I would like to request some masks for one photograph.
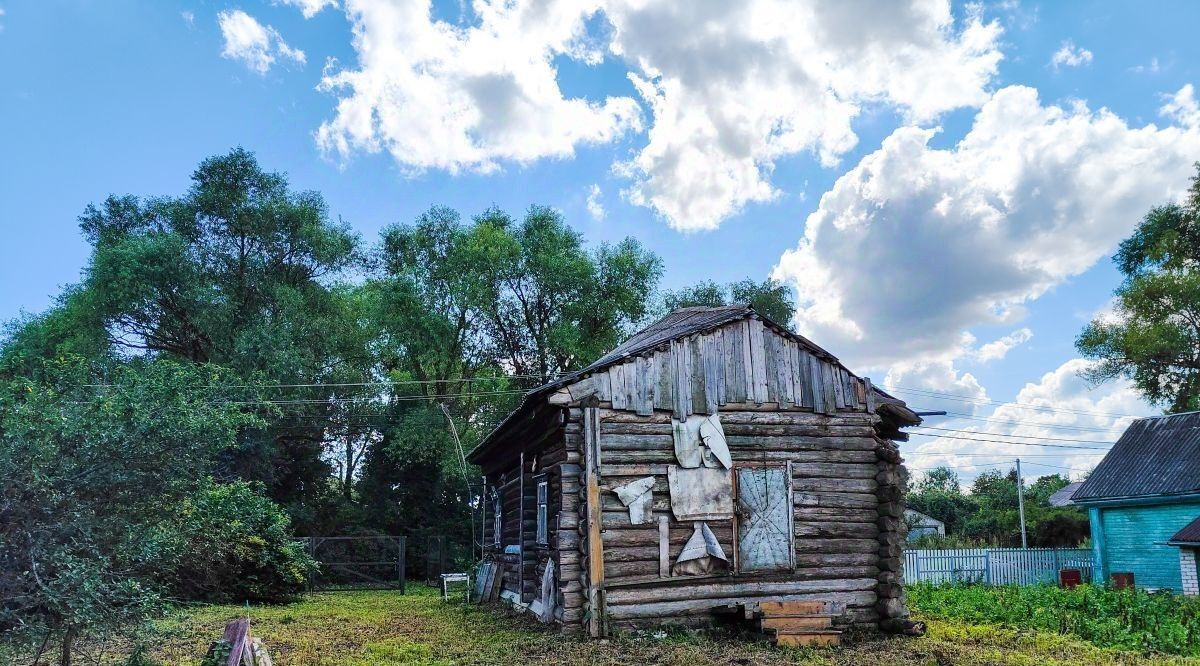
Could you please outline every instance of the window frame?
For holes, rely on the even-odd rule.
[[[535,487],[536,526],[535,531],[535,544],[539,546],[549,546],[549,480],[547,475],[543,474],[534,477]]]

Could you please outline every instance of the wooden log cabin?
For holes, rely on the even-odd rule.
[[[904,536],[901,461],[895,441],[906,438],[899,429],[921,421],[904,403],[850,372],[829,352],[744,306],[675,310],[586,368],[529,392],[518,407],[469,456],[487,478],[483,540],[504,570],[501,597],[566,630],[601,636],[617,626],[671,623],[706,624],[722,613],[777,602],[821,602],[838,628],[855,625],[901,631],[908,623],[900,572]]]

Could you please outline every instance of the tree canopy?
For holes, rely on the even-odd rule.
[[[791,321],[795,311],[795,298],[790,288],[771,278],[760,282],[746,279],[722,285],[712,281],[704,281],[678,290],[665,292],[662,297],[659,309],[664,313],[683,307],[701,306],[714,307],[737,304],[750,304],[758,312],[780,325],[791,328]]]
[[[1121,377],[1129,378],[1148,401],[1162,406],[1169,412],[1200,410],[1200,177],[1196,177],[1184,202],[1159,205],[1147,214],[1130,237],[1122,242],[1113,260],[1125,279],[1115,291],[1112,314],[1096,318],[1079,335],[1075,344],[1082,355],[1096,361],[1086,375],[1095,382],[1102,382]]]

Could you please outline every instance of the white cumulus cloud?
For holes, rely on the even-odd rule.
[[[606,217],[606,211],[600,199],[602,192],[598,184],[594,184],[590,187],[586,202],[586,207],[593,220],[600,221]]]
[[[353,25],[359,67],[326,73],[320,87],[339,96],[335,115],[317,130],[317,142],[324,151],[345,158],[356,150],[371,152],[387,151],[399,164],[414,171],[436,167],[454,173],[464,170],[486,172],[496,170],[504,160],[525,164],[543,158],[570,157],[579,144],[605,143],[642,126],[639,105],[628,97],[611,97],[599,102],[565,96],[559,87],[553,60],[560,55],[588,60],[597,57],[585,34],[585,20],[597,10],[594,4],[476,2],[477,25],[464,28],[433,18],[430,0],[346,0],[346,9]]]
[[[892,363],[938,361],[970,356],[970,347],[963,344],[964,333],[979,325],[1014,323],[1022,317],[1024,305],[1107,255],[1152,206],[1174,199],[1186,189],[1200,145],[1200,129],[1193,127],[1132,127],[1109,110],[1090,111],[1081,103],[1067,109],[1041,103],[1034,89],[1016,86],[1002,89],[978,112],[970,132],[953,148],[933,148],[929,144],[937,129],[902,127],[836,181],[807,220],[802,241],[781,257],[773,275],[796,286],[800,300],[796,320],[802,331],[836,351],[855,367],[889,367]]]
[[[1076,357],[1022,387],[1013,401],[988,409],[986,416],[967,419],[950,417],[928,419],[926,425],[945,430],[922,430],[935,437],[917,436],[904,454],[909,468],[926,469],[939,465],[955,467],[966,476],[972,476],[1003,461],[1002,469],[1007,470],[1014,458],[1023,457],[1027,466],[1024,471],[1028,478],[1057,473],[1077,479],[1100,461],[1108,442],[1116,441],[1134,417],[1159,413],[1145,402],[1127,380],[1118,380],[1094,387],[1079,376],[1092,363]],[[949,411],[963,412],[961,402],[957,408],[950,406]]]
[[[1200,126],[1200,106],[1195,98],[1193,84],[1186,84],[1178,91],[1172,95],[1166,96],[1165,102],[1159,112],[1164,116],[1188,127],[1195,127]]]
[[[1000,27],[973,14],[956,26],[948,3],[939,0],[883,3],[759,0],[737,3],[678,3],[611,0],[604,9],[615,28],[611,50],[634,68],[630,78],[654,115],[646,143],[620,170],[634,180],[628,192],[630,201],[653,208],[678,230],[711,229],[749,203],[769,200],[779,195],[770,175],[777,160],[811,150],[829,166],[858,141],[850,124],[865,104],[877,102],[897,107],[916,120],[930,119],[949,109],[982,104],[1001,55],[997,47]]]
[[[300,9],[303,15],[307,19],[311,18],[327,7],[337,7],[338,3],[337,0],[274,0],[274,4],[280,4],[292,6]]]
[[[1056,69],[1062,66],[1073,67],[1077,67],[1091,63],[1093,59],[1093,53],[1089,50],[1081,47],[1077,47],[1072,41],[1068,40],[1063,42],[1060,48],[1053,55],[1051,61],[1052,66]]]
[[[1032,339],[1034,333],[1026,326],[998,339],[980,346],[972,355],[978,361],[985,362],[1003,359],[1012,349]]]
[[[335,114],[316,133],[321,149],[344,160],[357,151],[389,153],[405,170],[492,171],[505,164],[571,156],[579,145],[608,143],[643,129],[644,116],[649,115],[647,134],[636,134],[633,156],[614,165],[631,182],[625,193],[630,202],[652,208],[677,229],[711,229],[750,202],[771,200],[780,193],[770,176],[778,159],[811,152],[829,166],[857,142],[851,123],[865,105],[885,104],[920,122],[950,109],[982,105],[999,60],[1000,25],[972,12],[956,22],[946,0],[915,0],[880,3],[776,0],[682,3],[665,0],[547,0],[540,2],[475,1],[469,26],[435,19],[430,0],[347,0],[343,5],[353,27],[357,65],[328,72],[320,86],[338,98]],[[566,95],[559,84],[555,58],[569,58],[592,65],[613,58],[627,69],[638,97],[577,98]]]
[[[253,71],[262,74],[267,73],[277,60],[282,59],[301,64],[305,63],[306,57],[303,51],[290,47],[273,27],[262,25],[253,17],[241,10],[227,10],[218,13],[218,21],[224,41],[224,47],[221,55],[228,59],[240,61]]]

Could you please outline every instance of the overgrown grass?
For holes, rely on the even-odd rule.
[[[929,634],[921,638],[886,637],[875,634],[848,635],[842,648],[826,650],[783,650],[750,636],[725,633],[698,634],[680,630],[621,635],[601,642],[566,638],[524,617],[500,609],[441,602],[436,590],[414,585],[404,597],[391,591],[319,593],[300,602],[281,606],[204,606],[186,610],[160,624],[147,647],[154,664],[197,666],[210,641],[219,636],[226,621],[249,614],[253,633],[265,641],[277,666],[372,666],[469,664],[586,666],[671,664],[683,666],[816,664],[834,666],[869,664],[923,665],[968,664],[1012,664],[1034,666],[1078,664],[1169,664],[1200,666],[1200,659],[1164,658],[1100,648],[1070,636],[929,617]],[[119,665],[135,646],[110,644],[88,652],[113,655],[100,663]]]
[[[1054,586],[1003,586],[918,584],[909,587],[910,608],[927,616],[1077,636],[1097,646],[1180,655],[1200,656],[1200,599],[1185,597],[1165,592],[1152,593],[1087,586],[1065,589]]]

